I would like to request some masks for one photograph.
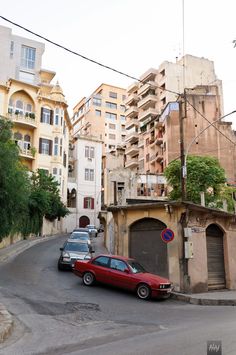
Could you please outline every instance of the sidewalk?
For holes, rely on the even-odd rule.
[[[177,292],[173,292],[172,294],[172,298],[181,301],[196,305],[221,306],[236,306],[236,290],[231,290],[223,289],[225,290],[212,291],[206,292],[208,293],[185,294]]]

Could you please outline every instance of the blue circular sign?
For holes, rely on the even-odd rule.
[[[161,237],[164,242],[167,243],[171,242],[174,238],[174,232],[170,229],[167,228],[165,229],[161,232]]]

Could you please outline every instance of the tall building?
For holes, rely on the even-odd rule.
[[[42,57],[44,49],[44,44],[26,38],[12,35],[10,29],[0,26],[0,49],[1,53],[0,64],[0,114],[13,122],[13,138],[19,147],[20,157],[29,170],[34,171],[38,169],[42,169],[53,175],[58,182],[60,192],[63,202],[67,202],[68,149],[70,120],[67,111],[67,104],[62,90],[58,83],[53,83],[52,81],[56,73],[52,71],[41,68]]]
[[[191,141],[202,129],[208,125],[207,119],[211,122],[220,118],[223,114],[223,105],[222,82],[217,79],[214,69],[214,63],[206,59],[187,55],[175,63],[163,62],[158,69],[151,68],[140,77],[141,82],[136,82],[129,86],[125,103],[127,107],[126,114],[126,157],[125,166],[141,174],[154,174],[159,176],[159,181],[152,186],[156,195],[163,196],[165,179],[164,181],[162,174],[165,168],[172,160],[180,157],[179,114],[179,105],[177,101],[180,94],[186,93],[187,103],[185,117],[183,121],[184,139],[185,149]],[[200,137],[198,146],[190,150],[190,154],[207,155],[216,156],[225,170],[229,180],[234,180],[234,169],[229,158],[233,146],[212,127]],[[234,140],[234,136],[230,124],[222,121],[216,125]],[[141,187],[148,193],[147,181],[141,183]]]
[[[93,136],[103,141],[103,155],[108,152],[115,149],[125,141],[126,132],[125,127],[125,107],[124,102],[126,90],[121,88],[106,84],[101,84],[88,98],[84,98],[77,103],[73,110],[73,115],[72,119],[73,131],[72,135],[75,136],[76,134]]]

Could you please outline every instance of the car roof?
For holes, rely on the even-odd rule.
[[[82,235],[89,236],[89,232],[85,231],[74,231],[70,234],[72,235],[73,234],[78,234]]]
[[[119,259],[125,261],[130,261],[135,259],[132,258],[118,255],[106,254],[101,254],[97,256],[96,257],[96,258],[101,256],[105,256],[107,257]]]
[[[71,238],[67,239],[66,243],[67,242],[76,243],[82,244],[86,244],[87,245],[88,244],[87,241],[78,239],[69,239]]]
[[[76,227],[73,231],[73,232],[80,231],[82,232],[83,230],[84,232],[88,231],[88,228],[84,228],[80,227],[82,228],[79,227],[77,229]]]

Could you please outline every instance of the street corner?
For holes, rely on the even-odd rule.
[[[14,323],[13,319],[11,315],[6,309],[4,305],[0,303],[0,343],[3,343],[10,335],[12,331],[14,324]]]

